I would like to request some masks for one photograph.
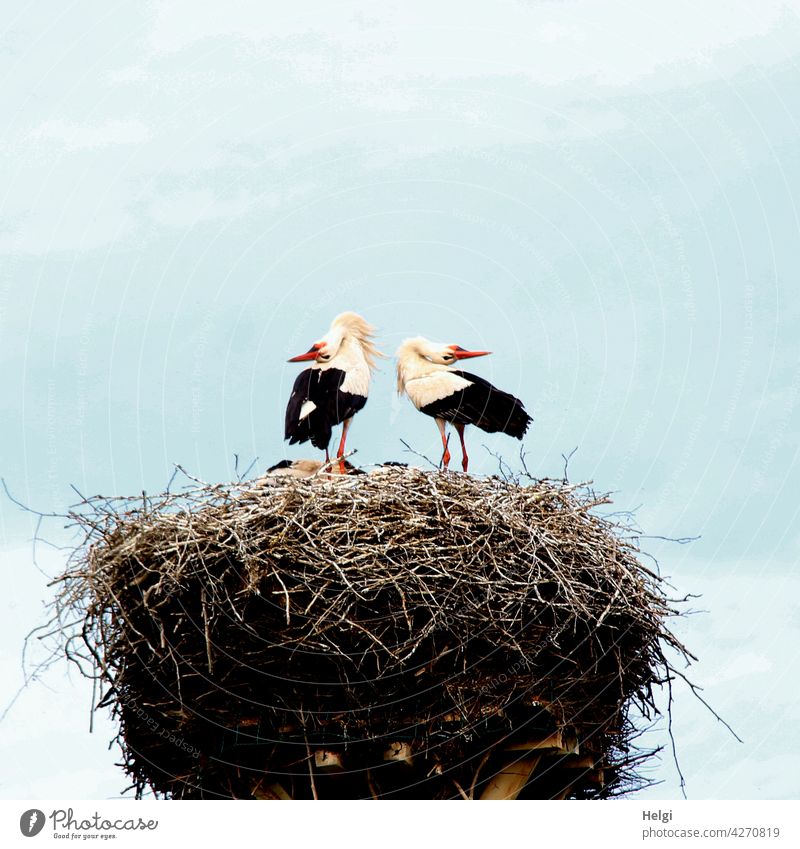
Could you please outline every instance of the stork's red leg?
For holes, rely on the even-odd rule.
[[[468,460],[469,460],[466,449],[464,438],[465,425],[456,423],[454,423],[460,438],[462,453],[462,470],[466,473],[468,469]]]
[[[342,459],[345,452],[346,436],[353,417],[344,420],[342,434],[337,455],[338,460],[339,458],[339,468],[341,474],[347,474],[347,471],[344,460]]]
[[[439,429],[442,441],[443,447],[442,466],[444,470],[447,470],[451,457],[448,446],[448,440],[445,431],[445,421],[437,417],[436,422]]]

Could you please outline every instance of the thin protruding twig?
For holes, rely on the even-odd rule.
[[[678,757],[676,743],[673,732],[673,714],[672,710],[673,706],[672,677],[668,675],[667,679],[668,695],[668,734],[670,741],[673,759],[679,778],[679,785],[683,798],[686,799],[687,795],[685,789],[686,784],[684,776],[681,769]]]
[[[307,757],[308,770],[310,779],[310,784],[314,800],[318,800],[319,798],[316,787],[313,765],[313,756],[307,736],[304,730],[304,738]]]
[[[469,799],[474,799],[474,794],[480,773],[492,754],[492,749],[488,749],[484,754],[479,763],[473,775],[469,791]]]
[[[404,446],[407,452],[415,455],[424,460],[435,469],[440,469],[441,465],[441,461],[437,462],[432,461],[429,457],[413,448],[403,439],[401,437],[400,441]]]
[[[470,800],[470,798],[464,790],[461,785],[457,780],[458,779],[453,778],[452,780],[455,787],[461,796],[465,800]]]
[[[568,468],[569,462],[578,449],[578,446],[576,446],[567,454],[561,454],[562,458],[564,461],[563,473],[562,478],[564,483],[568,483]]]
[[[659,535],[647,535],[642,534],[638,535],[638,539],[656,539],[675,543],[683,545],[699,540],[701,535],[677,538]]]
[[[735,732],[728,722],[721,717],[699,693],[701,688],[688,679],[688,677],[678,670],[672,667],[671,672],[681,678],[688,686],[693,694],[709,711],[731,734],[739,743],[744,743],[743,739]]]

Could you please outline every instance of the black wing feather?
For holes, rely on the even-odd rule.
[[[471,382],[472,385],[421,408],[423,413],[454,423],[466,425],[472,424],[487,432],[502,432],[517,438],[521,439],[532,421],[520,400],[514,396],[497,388],[483,378],[467,372],[452,370],[453,373]]]
[[[342,391],[341,387],[347,375],[343,370],[332,368],[326,370],[307,368],[298,375],[287,405],[285,421],[285,438],[292,444],[310,441],[317,449],[326,450],[330,441],[333,427],[352,416],[365,406],[367,397],[356,394]],[[300,417],[301,410],[306,400],[313,402],[316,408],[301,420]]]

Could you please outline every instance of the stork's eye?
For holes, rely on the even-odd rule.
[[[448,353],[443,355],[443,359],[446,361],[450,361],[455,359],[454,355]]]

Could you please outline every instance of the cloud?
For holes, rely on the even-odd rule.
[[[711,0],[703,4],[682,0],[657,7],[632,4],[626,0],[574,0],[558,3],[522,3],[517,0],[499,0],[490,6],[454,2],[429,3],[422,0],[373,6],[359,0],[293,9],[291,14],[276,14],[254,0],[241,0],[228,4],[222,18],[213,7],[199,7],[190,0],[158,4],[148,44],[157,53],[175,53],[202,41],[232,37],[269,53],[299,75],[342,82],[384,86],[391,80],[432,84],[473,77],[520,74],[529,80],[551,85],[587,77],[602,85],[622,86],[664,68],[669,72],[684,64],[701,74],[716,73],[713,67],[721,52],[736,46],[750,46],[758,38],[769,36],[769,49],[759,51],[761,61],[780,61],[787,49],[777,30],[797,24],[796,14],[781,0],[765,0],[756,7],[747,1]],[[755,58],[745,52],[723,62],[746,65]]]
[[[767,673],[774,669],[774,665],[764,653],[744,652],[726,660],[721,666],[704,679],[706,686],[716,686],[744,678],[750,678],[756,674]]]
[[[510,146],[551,146],[653,133],[652,115],[628,98],[725,78],[751,63],[770,65],[795,54],[797,21],[781,2],[766,0],[756,10],[747,2],[695,4],[684,0],[649,11],[620,0],[528,4],[503,0],[494,5],[416,2],[373,5],[355,1],[287,7],[281,12],[254,0],[232,2],[222,17],[213,6],[184,1],[126,10],[125,21],[96,21],[90,3],[77,6],[69,48],[60,51],[57,33],[40,33],[32,18],[19,38],[21,49],[7,59],[9,73],[19,83],[2,94],[5,112],[14,118],[0,175],[5,190],[0,215],[0,252],[36,254],[72,250],[86,251],[154,236],[153,226],[171,228],[208,217],[245,216],[261,210],[236,190],[240,183],[257,193],[269,190],[277,169],[291,175],[325,157],[338,163],[313,175],[326,185],[438,154],[455,159],[476,151],[501,152]],[[123,31],[118,50],[109,51],[104,26]],[[192,182],[175,190],[169,179],[189,174]],[[357,160],[341,163],[355,151],[362,151]],[[281,193],[283,207],[290,203],[289,192]],[[200,208],[192,209],[194,191]]]
[[[706,612],[671,623],[676,636],[700,659],[686,673],[702,690],[702,696],[745,742],[739,743],[680,680],[674,685],[673,728],[679,762],[686,778],[688,797],[712,799],[787,798],[792,794],[785,779],[791,769],[785,754],[786,738],[774,730],[795,727],[800,723],[800,712],[792,684],[800,672],[795,646],[800,642],[800,624],[796,617],[796,600],[800,591],[800,577],[793,573],[793,564],[771,564],[769,573],[759,573],[763,563],[745,561],[711,562],[686,561],[671,580],[679,592],[701,593],[702,599],[692,601],[692,607]],[[664,756],[656,777],[667,782],[644,793],[641,798],[680,798],[676,774],[670,756]],[[669,743],[663,721],[657,730],[646,733],[641,743],[646,746],[664,745],[669,752]],[[662,696],[662,711],[667,709]]]
[[[154,200],[150,207],[150,215],[154,221],[165,226],[177,228],[191,227],[203,221],[218,219],[234,220],[250,212],[259,200],[247,192],[241,191],[229,197],[220,197],[206,189],[193,191],[177,192],[163,195]]]
[[[111,120],[98,124],[82,124],[60,120],[49,120],[41,124],[30,132],[29,139],[35,142],[50,142],[68,151],[91,150],[114,145],[141,145],[153,138],[150,130],[142,121],[132,120]]]

